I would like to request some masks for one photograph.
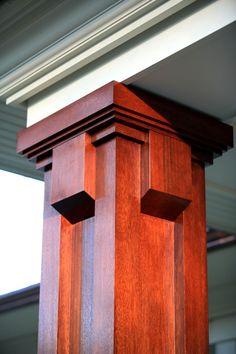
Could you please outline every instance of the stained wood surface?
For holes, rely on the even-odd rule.
[[[86,219],[94,215],[95,191],[95,149],[91,142],[91,138],[86,134],[82,134],[53,149],[52,183],[50,199],[50,202],[56,210],[60,212],[67,220],[74,224],[79,221]]]
[[[39,313],[38,342],[38,354],[56,354],[58,346],[57,340],[58,326],[58,314],[59,286],[60,252],[61,228],[61,217],[55,209],[50,204],[49,195],[50,197],[51,177],[51,170],[45,174],[45,196],[44,219],[43,235],[42,258],[42,263],[40,292]]]
[[[203,353],[208,353],[208,314],[207,301],[208,297],[207,286],[207,267],[206,262],[207,258],[206,249],[206,235],[205,212],[205,189],[204,168],[200,163],[192,162],[192,201],[186,209],[175,222],[175,304],[175,312],[176,324],[175,328],[176,336],[176,354],[187,353],[194,353],[198,354]]]
[[[61,234],[60,253],[61,262],[60,263],[59,293],[58,320],[59,324],[58,329],[58,353],[78,353],[79,351],[80,321],[81,284],[81,262],[82,236],[81,223],[77,223],[76,225],[72,225],[64,218],[62,218]]]
[[[115,243],[116,221],[115,213],[116,199],[116,158],[115,139],[97,148],[96,170],[97,176],[95,213],[94,236],[94,243],[93,247],[94,251],[93,270],[93,289],[92,312],[91,316],[92,320],[92,334],[89,340],[91,343],[91,353],[113,353],[114,349],[114,318],[116,315],[114,298],[115,296],[115,281],[114,277],[115,265]]]
[[[207,286],[207,257],[206,236],[205,201],[205,185],[204,168],[199,164],[194,162],[192,165],[192,189],[193,197],[192,202],[183,214],[184,266],[184,288],[185,294],[184,298],[185,320],[185,347],[186,353],[194,353],[199,354],[208,352],[208,314],[207,301],[208,297]]]
[[[107,126],[115,122],[120,122],[132,127],[147,130],[160,130],[185,140],[194,150],[196,158],[206,162],[211,162],[214,156],[220,155],[224,151],[233,146],[233,128],[207,115],[176,103],[136,88],[126,86],[116,82],[112,82],[106,85],[39,122],[30,127],[23,130],[18,134],[17,145],[17,152],[22,153],[30,159],[35,159],[40,161],[41,157],[47,155],[54,147],[62,142],[84,132],[90,132],[99,131],[102,127]]]
[[[174,308],[174,256],[174,223],[147,215],[140,214],[140,195],[141,149],[140,145],[117,139],[117,176],[116,225],[115,276],[115,304],[116,308],[115,327],[115,353],[171,353],[174,347],[174,318],[173,314]]]
[[[44,227],[43,244],[43,256],[40,292],[38,349],[38,354],[69,353],[79,353],[80,317],[81,287],[82,226],[80,222],[73,226],[50,205],[52,175],[50,171],[46,173],[45,184],[46,188],[45,193]]]
[[[31,159],[35,159],[38,168],[44,168],[46,189],[45,198],[42,277],[40,297],[39,341],[39,354],[150,354],[208,354],[208,340],[205,211],[204,178],[204,164],[232,144],[232,129],[222,123],[216,122],[210,117],[133,88],[114,82],[109,84],[20,133],[18,140],[18,151]]]
[[[177,217],[188,205],[191,201],[192,196],[191,193],[192,184],[191,167],[191,149],[186,143],[174,138],[165,135],[150,131],[148,135],[148,141],[143,145],[142,154],[142,199],[141,208],[142,212],[165,219],[174,221]]]

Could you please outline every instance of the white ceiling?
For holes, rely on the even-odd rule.
[[[142,74],[139,79],[133,82],[134,85],[174,100],[196,109],[207,113],[224,120],[229,119],[236,115],[236,22],[235,22],[209,36],[162,61],[158,63]],[[157,44],[157,50],[160,50]]]

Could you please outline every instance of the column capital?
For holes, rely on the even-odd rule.
[[[140,132],[155,131],[167,136],[171,136],[184,141],[191,146],[192,158],[202,161],[204,163],[212,163],[214,157],[219,155],[233,145],[233,135],[231,127],[206,114],[194,110],[169,100],[136,88],[132,87],[114,81],[67,106],[43,120],[28,128],[18,133],[17,152],[21,153],[29,159],[34,159],[37,163],[38,168],[44,167],[50,163],[50,157],[52,153],[52,149],[66,141],[85,132],[91,135],[96,134],[108,127],[113,125],[113,133],[114,134],[120,135],[121,125],[127,127],[126,134],[130,127]]]

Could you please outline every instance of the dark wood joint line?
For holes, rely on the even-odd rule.
[[[44,171],[46,171],[52,168],[52,151],[49,151],[49,152],[39,156],[36,159],[36,169]]]
[[[96,146],[97,146],[109,140],[118,136],[122,137],[135,142],[138,143],[143,143],[145,140],[145,131],[133,128],[132,128],[124,124],[122,124],[118,122],[114,122],[114,123],[98,131],[92,135],[91,142]]]

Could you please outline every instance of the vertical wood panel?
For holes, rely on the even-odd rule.
[[[92,354],[112,354],[114,350],[114,317],[115,313],[114,302],[114,274],[115,252],[115,208],[116,168],[116,142],[115,139],[97,147],[97,156],[96,160],[97,176],[95,214],[94,258],[94,277],[93,300],[93,307],[92,344]]]
[[[184,254],[184,246],[183,223],[183,213],[177,219],[175,223],[174,232],[174,286],[175,308],[174,314],[175,318],[175,354],[183,354],[185,349],[185,303],[185,287],[184,289],[185,284],[184,259],[183,260]]]
[[[82,240],[81,223],[77,223],[76,225],[71,225],[66,219],[62,217],[61,237],[60,254],[60,272],[59,295],[59,310],[58,320],[59,324],[58,329],[58,353],[62,354],[79,353],[80,323],[80,310],[81,288],[81,256]]]
[[[79,353],[80,333],[80,305],[81,283],[81,246],[82,240],[81,223],[72,225],[53,208],[49,203],[51,188],[51,171],[46,172],[45,185],[46,186],[45,195],[44,229],[42,275],[40,290],[40,310],[39,327],[38,350],[39,354],[52,353],[68,354],[71,353]]]
[[[82,274],[81,303],[81,324],[80,347],[80,354],[92,354],[92,337],[93,315],[93,308],[94,286],[94,228],[95,218],[91,218],[82,222],[82,270],[81,268]]]
[[[207,300],[208,296],[207,289],[207,276],[206,233],[205,210],[205,185],[204,168],[200,163],[192,162],[192,181],[193,201],[186,210],[183,215],[184,258],[185,300],[184,306],[185,308],[185,354],[189,353],[200,354],[208,352],[208,315]]]
[[[53,354],[57,354],[57,342],[58,320],[59,275],[60,261],[60,247],[61,225],[61,217],[55,209],[49,203],[51,184],[51,171],[48,171],[45,175],[45,198],[44,217],[43,240],[42,255],[43,253],[42,264],[42,268],[40,290],[39,322],[38,337],[38,353],[43,354],[47,353]]]
[[[186,143],[178,139],[162,134],[150,130],[148,136],[148,141],[144,144],[142,156],[143,163],[142,174],[142,198],[141,209],[144,213],[168,220],[175,221],[178,216],[187,207],[191,200],[191,149]]]
[[[174,242],[173,233],[174,223],[146,215],[140,213],[140,198],[141,176],[140,145],[117,138],[116,193],[116,227],[115,282],[115,353],[173,353],[174,343],[174,318],[173,314],[174,306]]]

